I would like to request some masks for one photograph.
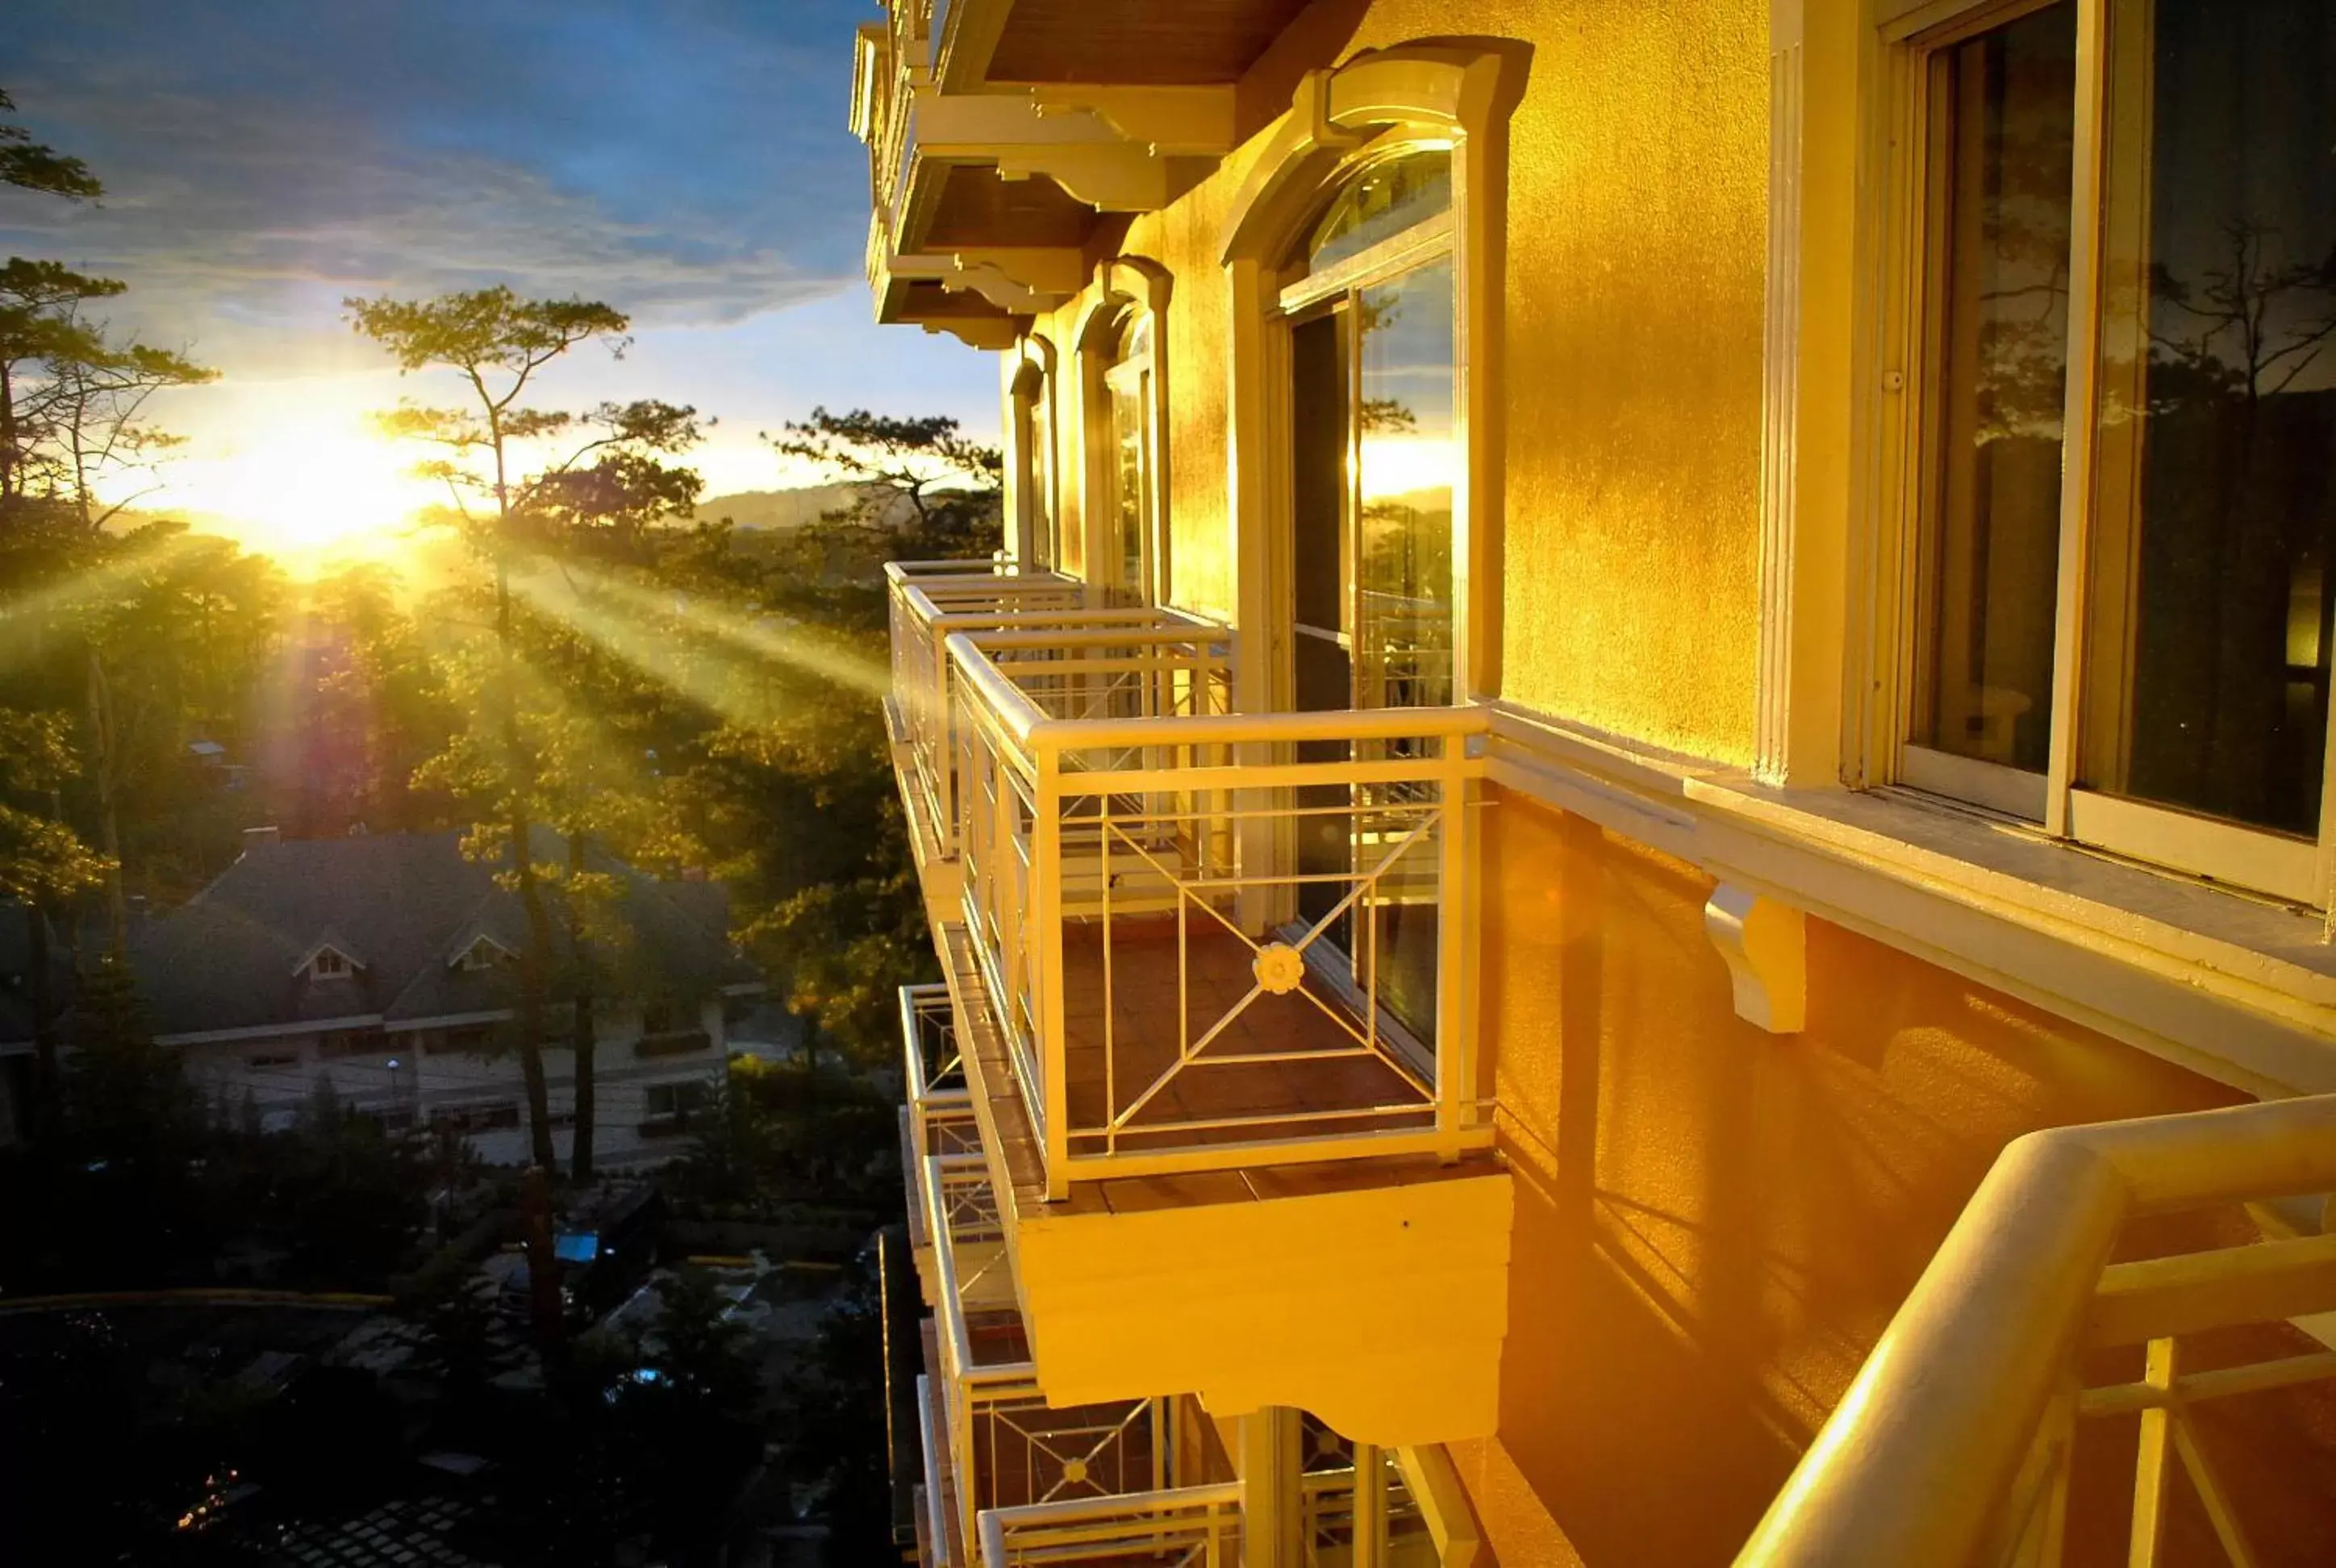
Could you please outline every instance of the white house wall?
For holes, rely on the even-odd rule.
[[[521,1125],[474,1132],[466,1140],[482,1159],[492,1164],[522,1165],[530,1157],[521,1066],[514,1051],[485,1055],[425,1049],[449,1026],[436,1023],[386,1031],[377,1051],[327,1057],[319,1054],[323,1030],[181,1045],[189,1077],[224,1116],[238,1116],[248,1096],[269,1128],[289,1126],[324,1083],[346,1107],[380,1115],[409,1111],[420,1124],[473,1106],[511,1105],[521,1108]],[[641,1011],[632,1005],[606,1008],[596,1015],[596,1161],[603,1165],[662,1164],[688,1149],[686,1136],[641,1136],[650,1089],[666,1085],[717,1085],[723,1075],[728,1041],[722,1001],[717,996],[700,1005],[695,1023],[708,1043],[689,1052],[638,1057],[635,1050],[643,1036]],[[549,1048],[541,1052],[552,1115],[564,1119],[574,1109],[574,1058],[569,1049]],[[555,1145],[563,1160],[569,1155],[573,1134],[565,1126],[555,1128]],[[271,1056],[295,1058],[282,1063],[254,1062]]]

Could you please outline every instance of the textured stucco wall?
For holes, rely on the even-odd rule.
[[[1757,645],[1757,557],[1767,137],[1766,10],[1740,0],[1666,5],[1510,3],[1473,6],[1466,33],[1529,44],[1524,91],[1512,119],[1506,235],[1505,373],[1493,391],[1505,431],[1503,696],[1547,712],[1726,761],[1750,757]],[[1134,218],[1115,249],[1161,261],[1174,276],[1167,330],[1173,603],[1229,618],[1238,599],[1228,505],[1229,291],[1220,262],[1227,211],[1258,148],[1252,140],[1166,210]],[[1297,73],[1371,48],[1455,35],[1453,8],[1434,0],[1382,0],[1375,5],[1319,5],[1261,64],[1243,91],[1248,120],[1286,102]],[[1070,335],[1087,294],[1041,323],[1071,364]],[[1076,453],[1075,419],[1061,420],[1066,458]],[[1070,484],[1063,504],[1066,523],[1080,515]],[[1076,402],[1076,372],[1063,378],[1065,403]]]
[[[1619,4],[1472,6],[1468,30],[1531,41],[1529,87],[1512,121],[1507,234],[1505,560],[1503,564],[1504,696],[1534,708],[1711,757],[1748,760],[1753,743],[1757,631],[1758,480],[1767,112],[1767,7],[1739,0]],[[1376,44],[1450,24],[1448,5],[1375,6],[1364,35]]]
[[[1734,1016],[1726,969],[1702,931],[1710,878],[1589,823],[1498,792],[1487,814],[1484,1013],[1505,1147],[1518,1179],[1500,1437],[1463,1458],[1504,1562],[1544,1563],[1560,1536],[1591,1566],[1728,1563],[2004,1143],[2039,1126],[2197,1108],[2239,1098],[2231,1091],[1821,920],[1809,920],[1808,1029],[1771,1037]]]

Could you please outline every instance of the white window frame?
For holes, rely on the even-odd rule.
[[[1119,358],[1099,347],[1092,357],[1091,394],[1089,398],[1095,528],[1091,537],[1089,578],[1134,593],[1148,605],[1163,602],[1163,550],[1157,541],[1163,516],[1155,496],[1162,457],[1154,429],[1160,391],[1154,352],[1160,324],[1151,320],[1144,351]],[[1135,410],[1139,470],[1137,482],[1139,513],[1136,521],[1139,562],[1135,580],[1128,580],[1119,539],[1123,495],[1116,406],[1120,396],[1129,395]],[[1114,340],[1121,339],[1148,318],[1133,306],[1114,323]]]
[[[1290,364],[1290,336],[1328,303],[1344,301],[1350,317],[1344,324],[1348,394],[1353,410],[1362,408],[1363,355],[1351,317],[1362,292],[1442,261],[1454,267],[1455,359],[1453,380],[1455,453],[1462,460],[1454,479],[1453,553],[1455,563],[1466,557],[1465,513],[1459,502],[1467,491],[1464,366],[1458,361],[1461,312],[1456,204],[1461,194],[1455,157],[1453,200],[1443,209],[1323,268],[1279,287],[1271,325],[1279,364]],[[1363,624],[1360,570],[1360,454],[1349,428],[1340,524],[1345,570],[1340,588],[1345,625],[1331,639],[1353,656],[1356,632]],[[1453,139],[1399,129],[1374,139],[1321,184],[1319,198],[1332,200],[1374,168],[1415,152],[1455,150]],[[1290,617],[1287,587],[1274,595],[1274,614],[1282,646],[1294,648],[1296,637],[1320,634],[1299,628]],[[1293,390],[1286,375],[1270,390],[1278,428],[1294,428]],[[1294,528],[1295,491],[1274,496],[1276,526],[1286,531]],[[1273,673],[1282,702],[1294,703],[1294,655]],[[1455,581],[1453,611],[1455,650],[1465,634],[1460,584]],[[1359,706],[1363,672],[1358,662],[1350,666],[1350,705]],[[1294,576],[1295,564],[1277,550],[1276,562]],[[1453,700],[1464,700],[1455,667]],[[1281,478],[1291,483],[1286,461]]]
[[[1014,558],[1023,570],[1063,570],[1059,474],[1059,413],[1056,405],[1056,355],[1050,341],[1034,333],[1025,339],[1025,353],[1016,362],[1009,387],[1015,460]]]
[[[1173,590],[1169,495],[1168,308],[1171,279],[1165,268],[1146,258],[1121,255],[1098,265],[1089,300],[1071,337],[1077,365],[1078,434],[1068,443],[1059,427],[1052,434],[1059,452],[1066,445],[1079,456],[1081,575],[1091,584],[1129,592],[1148,606],[1169,603]],[[1126,582],[1115,534],[1120,495],[1112,398],[1114,382],[1138,375],[1143,383],[1139,409],[1142,472],[1139,581]],[[1129,359],[1115,358],[1119,346],[1140,322],[1147,325],[1147,354]]]
[[[2062,485],[2048,771],[2042,775],[1930,750],[1912,743],[1917,553],[1922,545],[1922,424],[1933,372],[1922,353],[1926,332],[1928,63],[1932,54],[2051,4],[2051,0],[1883,0],[1877,7],[1883,63],[1867,132],[1884,175],[1877,245],[1879,295],[1867,312],[1870,350],[1862,377],[1878,411],[1867,449],[1874,467],[1874,594],[1869,656],[1848,661],[1847,711],[1862,714],[1863,781],[1942,797],[2030,824],[2042,834],[2301,905],[2326,906],[2336,863],[2336,755],[2325,765],[2316,842],[2083,787],[2077,784],[2097,464],[2108,24],[2112,8],[2148,0],[2076,0],[2077,57]]]

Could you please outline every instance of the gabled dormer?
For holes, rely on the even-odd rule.
[[[318,940],[292,968],[294,976],[315,981],[338,981],[351,979],[366,967],[346,943],[333,936],[328,935]]]
[[[511,950],[483,932],[472,933],[468,941],[460,943],[448,961],[449,967],[467,971],[482,971],[514,960],[518,955]]]

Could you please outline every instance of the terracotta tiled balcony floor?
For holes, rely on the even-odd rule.
[[[1174,1175],[1122,1176],[1075,1183],[1065,1201],[1048,1202],[1043,1159],[1033,1124],[1022,1105],[1009,1057],[990,1004],[966,928],[949,923],[939,928],[946,972],[961,1023],[960,1036],[994,1172],[1004,1182],[999,1199],[1020,1216],[1042,1212],[1060,1219],[1098,1213],[1132,1213],[1196,1205],[1262,1202],[1326,1192],[1371,1190],[1478,1178],[1496,1167],[1496,1157],[1486,1150],[1448,1164],[1432,1154],[1388,1154],[1298,1164],[1243,1165]]]
[[[1105,1152],[1099,1128],[1142,1101],[1117,1141],[1121,1151],[1432,1125],[1433,1111],[1419,1088],[1387,1061],[1363,1052],[1349,1009],[1311,973],[1297,993],[1258,995],[1148,1100],[1145,1093],[1175,1066],[1187,1043],[1200,1041],[1255,988],[1252,948],[1212,918],[1202,916],[1186,924],[1182,951],[1172,919],[1117,920],[1110,927],[1109,1027],[1106,1031],[1104,927],[1098,920],[1065,926],[1065,1010],[1070,1144],[1073,1154]],[[1235,1126],[1191,1125],[1240,1118],[1277,1118],[1271,1125]],[[1244,1058],[1295,1053],[1318,1059],[1251,1061]],[[1321,1111],[1376,1113],[1309,1119]]]

